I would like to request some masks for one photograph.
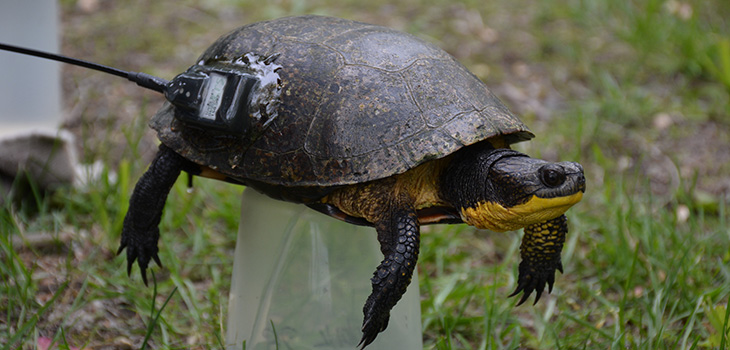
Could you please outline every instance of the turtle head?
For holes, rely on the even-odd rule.
[[[574,162],[563,162],[553,163],[533,158],[514,150],[502,148],[495,149],[488,144],[484,143],[464,148],[455,154],[453,160],[443,173],[441,186],[443,198],[457,209],[463,221],[475,227],[499,231],[516,230],[532,224],[552,219],[561,215],[574,204],[580,201],[585,190],[585,179],[582,166]]]

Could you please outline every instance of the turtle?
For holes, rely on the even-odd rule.
[[[536,304],[546,286],[552,291],[556,271],[563,271],[560,253],[568,230],[565,211],[581,200],[586,187],[583,169],[577,162],[551,162],[531,157],[509,147],[515,143],[532,139],[535,135],[479,79],[443,49],[415,36],[385,27],[338,18],[308,15],[282,18],[245,25],[221,37],[205,51],[186,74],[207,75],[205,69],[242,72],[246,87],[236,91],[241,102],[236,107],[247,119],[229,128],[218,128],[191,119],[180,106],[166,101],[149,123],[161,142],[156,156],[134,188],[123,225],[119,253],[126,249],[128,274],[136,261],[146,285],[146,270],[151,260],[162,266],[158,254],[159,224],[167,195],[181,172],[247,186],[275,199],[299,203],[346,222],[374,227],[384,258],[371,277],[372,291],[363,308],[361,350],[387,328],[390,311],[408,287],[419,256],[420,226],[441,223],[465,223],[478,228],[502,232],[524,229],[516,290],[509,297],[524,293],[517,305],[524,303],[534,291]],[[168,101],[175,101],[179,94],[190,95],[182,85],[169,87]],[[210,87],[211,94],[223,88]]]

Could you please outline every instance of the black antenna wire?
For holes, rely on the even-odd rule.
[[[99,71],[113,75],[125,78],[135,83],[140,86],[159,92],[164,93],[168,82],[167,80],[145,73],[139,72],[130,72],[107,66],[83,60],[60,55],[6,44],[0,43],[0,50],[8,51],[28,55],[57,61],[69,64],[83,67]]]

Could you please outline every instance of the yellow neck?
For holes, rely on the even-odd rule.
[[[541,198],[534,196],[527,202],[513,207],[507,208],[497,203],[489,202],[484,202],[478,203],[475,207],[463,208],[461,212],[462,219],[468,224],[478,228],[487,229],[500,232],[520,229],[526,226],[555,218],[561,215],[571,207],[582,199],[583,193],[579,192],[569,196],[553,198]]]

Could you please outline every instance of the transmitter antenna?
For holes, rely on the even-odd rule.
[[[162,93],[166,92],[166,87],[169,82],[166,80],[146,73],[138,72],[130,72],[107,66],[83,60],[46,52],[17,46],[0,43],[0,50],[8,51],[28,55],[57,61],[99,71],[121,77],[133,82],[142,87]]]
[[[257,128],[265,128],[271,116],[258,114],[262,108],[253,97],[258,94],[262,83],[262,74],[274,74],[280,66],[271,63],[277,56],[271,56],[255,63],[268,69],[262,73],[261,69],[230,67],[215,65],[208,66],[200,64],[193,65],[186,71],[178,75],[170,81],[141,72],[130,72],[96,63],[52,53],[0,43],[0,50],[9,51],[70,64],[125,78],[142,87],[162,93],[166,99],[174,108],[174,117],[185,124],[208,129],[227,134],[248,137]],[[277,91],[281,88],[276,84],[273,91]],[[278,92],[269,98],[277,98]],[[278,81],[278,77],[272,81]]]

